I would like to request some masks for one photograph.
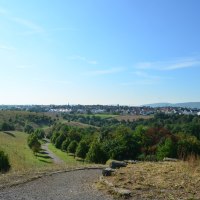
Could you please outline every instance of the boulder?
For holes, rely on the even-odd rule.
[[[118,195],[122,197],[127,198],[131,196],[131,191],[127,189],[121,188],[115,188],[114,190]]]
[[[126,162],[128,164],[135,164],[139,161],[133,160],[124,160],[124,162]]]
[[[102,175],[105,176],[111,176],[113,174],[111,173],[115,171],[115,170],[111,168],[106,168],[102,170]]]
[[[123,161],[118,161],[114,160],[110,162],[110,168],[114,169],[122,167],[126,167],[127,165],[127,163]]]
[[[165,157],[163,160],[163,161],[167,161],[176,162],[178,161],[178,159]]]

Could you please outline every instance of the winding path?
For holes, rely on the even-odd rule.
[[[21,185],[10,187],[12,188],[7,188],[0,190],[0,199],[3,200],[112,200],[112,198],[99,191],[94,188],[95,181],[98,181],[99,175],[101,174],[101,170],[97,169],[91,169],[85,170],[74,171],[56,174],[49,176],[43,177],[39,179]]]
[[[43,151],[44,150],[46,155],[50,157],[54,163],[59,164],[61,164],[65,162],[58,157],[52,152],[49,150],[48,145],[49,144],[48,140],[46,144],[45,142],[42,146]]]

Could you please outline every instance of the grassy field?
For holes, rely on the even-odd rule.
[[[67,120],[61,120],[60,122],[65,124],[69,126],[77,127],[84,128],[92,127],[99,128],[97,127],[92,125],[86,124],[79,122],[72,121],[68,122]]]
[[[10,132],[0,132],[0,148],[8,155],[11,166],[11,168],[9,172],[5,174],[0,174],[0,188],[5,186],[9,186],[13,184],[17,184],[24,181],[31,180],[42,175],[50,172],[64,170],[79,167],[85,165],[81,162],[77,162],[74,158],[69,156],[65,153],[57,149],[52,145],[50,143],[49,148],[61,159],[66,162],[63,164],[54,164],[50,158],[41,152],[36,157],[27,145],[27,139],[28,135],[22,132],[8,131]]]
[[[130,120],[128,121],[135,121],[141,119],[148,119],[153,118],[153,115],[146,116],[140,115],[117,115],[119,116],[115,116],[114,118],[120,121],[124,120],[126,121]]]
[[[199,192],[200,184],[200,161],[194,161],[187,162],[145,162],[129,165],[127,167],[117,170],[116,174],[110,177],[106,177],[106,180],[114,185],[114,187],[128,189],[132,191],[132,198],[135,199],[200,199],[200,190]],[[111,192],[111,190],[104,186],[100,185],[106,190]]]
[[[58,149],[51,143],[48,145],[49,150],[53,152],[58,157],[66,163],[66,165],[71,166],[71,165],[76,166],[84,165],[83,164],[83,162],[76,161],[73,156],[69,156],[67,153],[62,151]]]
[[[86,117],[88,117],[86,116],[93,117],[91,116],[99,117],[103,119],[107,119],[112,118],[117,116],[119,115],[105,114],[79,114]]]
[[[11,166],[11,170],[16,172],[17,171],[26,171],[30,169],[35,169],[39,168],[46,167],[51,164],[51,160],[47,158],[40,154],[36,157],[27,145],[27,139],[28,135],[22,132],[17,132],[13,131],[11,132],[0,132],[0,149],[2,149],[7,154],[8,154]]]

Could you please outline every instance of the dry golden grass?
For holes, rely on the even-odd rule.
[[[118,169],[114,175],[110,177],[106,177],[106,180],[112,183],[116,187],[128,189],[132,191],[132,195],[131,199],[200,199],[200,162],[195,160],[191,162],[159,162],[155,163],[149,162],[140,163],[129,165],[125,168]]]
[[[140,115],[119,115],[114,117],[112,117],[120,121],[124,120],[126,121],[130,120],[128,121],[135,121],[141,119],[149,119],[153,117],[153,115],[146,116]]]

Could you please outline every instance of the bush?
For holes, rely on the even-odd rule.
[[[66,138],[65,141],[64,140],[61,147],[62,151],[67,151],[67,149],[71,141],[69,138]]]
[[[61,133],[60,134],[56,139],[55,142],[55,146],[56,148],[61,149],[62,143],[64,142],[66,138],[65,134]]]
[[[9,160],[7,155],[1,150],[0,151],[0,172],[7,172],[10,168]]]
[[[41,147],[41,144],[38,140],[37,136],[35,134],[31,134],[30,136],[29,134],[28,141],[27,142],[29,147],[31,148],[34,153],[35,154],[39,152]]]
[[[84,141],[80,141],[80,143],[79,143],[77,148],[76,151],[76,156],[81,158],[85,158],[87,153],[89,149],[89,145]]]
[[[45,137],[45,133],[43,129],[37,129],[34,131],[35,135],[39,138],[37,139],[43,139]]]
[[[26,124],[28,125],[25,125],[24,130],[24,132],[30,134],[34,132],[34,128],[30,125]]]
[[[13,125],[9,123],[9,124],[5,122],[3,122],[0,127],[0,130],[3,131],[10,131],[15,129]]]
[[[88,152],[86,156],[86,160],[90,162],[99,163],[100,163],[104,164],[107,160],[107,156],[103,149],[102,148],[100,143],[95,141],[95,142],[92,143]]]
[[[159,145],[156,153],[156,156],[158,160],[163,160],[164,157],[176,158],[177,156],[177,148],[176,144],[174,144],[170,138],[168,138],[164,141],[166,142],[162,145]]]
[[[75,153],[76,151],[77,145],[78,147],[78,143],[74,140],[75,141],[72,141],[69,145],[67,149],[68,153]]]

